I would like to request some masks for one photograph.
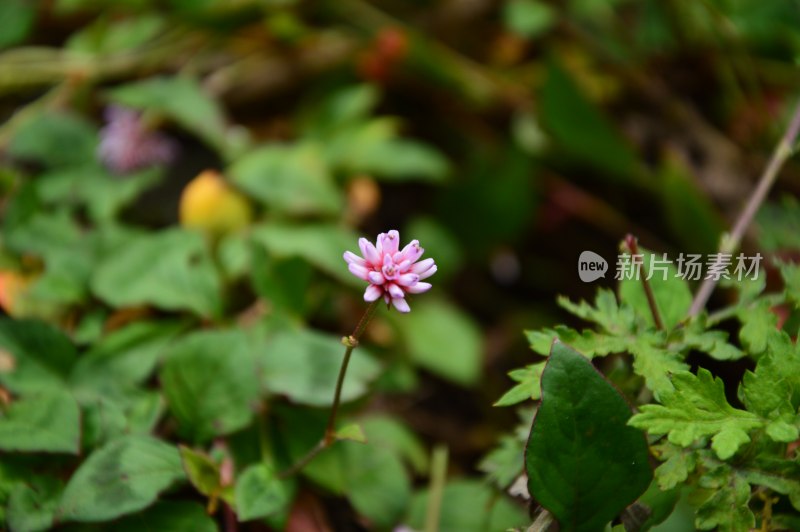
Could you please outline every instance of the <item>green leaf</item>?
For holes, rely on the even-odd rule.
[[[656,468],[655,475],[660,488],[665,491],[672,489],[684,482],[697,466],[698,461],[696,452],[688,452],[678,447],[667,443],[657,447],[661,451],[660,458],[666,460]]]
[[[151,305],[166,310],[190,310],[204,317],[218,316],[221,312],[221,285],[207,246],[202,234],[180,229],[168,229],[133,240],[100,263],[97,268],[91,286],[96,295],[110,305],[117,307]]]
[[[790,460],[765,457],[761,457],[744,467],[737,468],[737,473],[746,483],[765,487],[777,493],[788,496],[790,502],[794,509],[800,511],[800,464],[795,460]]]
[[[303,132],[307,135],[315,137],[327,137],[335,134],[342,128],[366,119],[379,101],[380,93],[374,85],[365,83],[344,88],[335,92],[320,102],[303,120]]]
[[[536,0],[512,0],[504,4],[503,15],[505,26],[518,35],[527,38],[535,38],[541,35],[551,28],[557,19],[556,14],[552,8],[546,3]]]
[[[526,468],[528,475],[528,489],[532,496],[558,519],[562,530],[587,531],[600,530],[624,508],[645,491],[652,478],[646,441],[641,432],[626,425],[631,416],[631,409],[624,399],[587,359],[562,343],[556,342],[553,347],[542,377],[542,400],[534,420],[526,452]]]
[[[624,335],[635,332],[635,316],[632,308],[624,303],[618,305],[616,295],[609,289],[599,289],[593,306],[585,301],[575,304],[565,297],[559,296],[557,300],[557,304],[572,314],[585,320],[599,325],[608,333],[614,335]]]
[[[241,331],[198,331],[173,344],[167,355],[160,373],[160,379],[170,410],[177,419],[179,431],[194,441],[202,441],[242,429],[251,423],[259,397],[259,387],[257,373],[257,363],[248,340]]]
[[[263,463],[249,466],[237,481],[235,494],[237,515],[240,521],[246,521],[269,516],[285,509],[291,501],[289,492],[285,483],[279,479],[270,467]]]
[[[347,440],[362,443],[367,443],[367,439],[362,427],[356,423],[349,424],[337,430],[335,435],[337,440]]]
[[[139,16],[125,19],[113,18],[106,16],[99,17],[92,23],[70,36],[64,48],[77,52],[98,55],[111,55],[134,50],[147,44],[157,37],[167,26],[167,21],[159,15],[147,13]]]
[[[501,438],[499,445],[483,458],[479,465],[480,470],[487,474],[487,479],[494,483],[499,489],[504,490],[508,488],[522,473],[525,460],[525,443],[518,438],[511,436],[505,436]]]
[[[547,328],[540,331],[525,331],[532,349],[537,353],[545,355],[549,354],[552,344],[555,339],[572,346],[589,358],[597,356],[604,356],[611,353],[620,353],[626,351],[630,342],[629,337],[615,336],[596,332],[590,329],[586,329],[580,332],[562,325],[556,325],[553,329]]]
[[[466,386],[474,384],[480,376],[482,359],[482,341],[479,328],[469,317],[452,304],[426,296],[411,302],[412,311],[406,315],[392,315],[408,348],[410,356],[417,365],[458,384]]]
[[[770,311],[770,307],[768,301],[760,301],[740,310],[737,315],[742,324],[739,334],[739,338],[747,352],[752,355],[758,355],[764,352],[767,347],[767,338],[771,331],[776,330],[777,326],[778,317]]]
[[[70,393],[62,389],[56,388],[28,395],[12,403],[4,413],[0,413],[0,449],[7,451],[45,452],[79,454],[80,446],[80,411],[77,403]]]
[[[338,374],[345,348],[338,338],[309,330],[281,332],[257,350],[263,387],[272,394],[284,394],[297,403],[319,406],[328,406],[333,398]],[[347,402],[358,398],[366,393],[368,383],[378,375],[380,366],[368,353],[364,348],[360,347],[353,352],[341,395],[341,400]]]
[[[218,465],[212,461],[210,457],[203,453],[194,450],[184,445],[179,445],[179,450],[184,470],[189,481],[201,494],[210,497],[216,495],[221,488],[220,481],[220,473]]]
[[[784,249],[800,249],[800,201],[795,197],[788,195],[783,195],[779,204],[766,202],[759,210],[756,216],[756,222],[759,229],[757,233],[760,248],[772,252]]]
[[[326,224],[313,224],[293,225],[272,223],[267,225],[256,226],[252,230],[253,239],[264,246],[270,253],[282,258],[301,257],[316,267],[348,285],[366,289],[366,284],[348,271],[347,265],[342,258],[344,251],[357,249],[358,235],[339,226]]]
[[[15,532],[37,532],[51,529],[56,511],[58,507],[63,489],[63,482],[52,477],[40,476],[33,476],[24,482],[20,482],[14,485],[9,496],[7,511],[7,522],[10,529]]]
[[[491,487],[478,480],[457,479],[447,483],[442,495],[440,519],[436,531],[441,532],[477,532],[496,531],[524,528],[531,523],[525,511],[502,495],[498,495]],[[411,502],[406,524],[414,530],[424,530],[428,504],[431,499],[429,490],[425,489],[415,493]]]
[[[697,375],[687,372],[676,372],[671,379],[674,390],[661,392],[659,399],[661,405],[643,405],[640,410],[631,420],[630,425],[646,430],[652,435],[667,434],[670,442],[685,447],[692,445],[697,439],[712,437],[712,448],[723,461],[733,456],[741,445],[750,441],[748,431],[762,427],[763,423],[756,414],[734,408],[726,401],[723,380],[713,377],[709,371],[699,367]]]
[[[530,365],[524,368],[511,371],[509,375],[513,380],[519,383],[513,387],[500,398],[493,406],[510,406],[528,400],[538,400],[540,397],[540,381],[542,372],[545,366],[546,362],[541,362],[536,364]]]
[[[220,105],[206,93],[196,80],[186,77],[154,77],[117,87],[108,93],[110,100],[116,103],[146,111],[152,111],[164,114],[182,126],[187,131],[196,135],[221,152],[225,154],[228,142],[225,136],[226,120]]]
[[[748,505],[751,495],[751,486],[730,468],[726,466],[721,466],[705,474],[698,483],[701,487],[711,489],[712,495],[699,506],[696,512],[695,526],[701,530],[717,530],[721,532],[749,532],[755,525],[755,518]]]
[[[618,182],[635,182],[639,171],[637,158],[627,142],[593,103],[588,100],[575,83],[557,63],[551,62],[548,68],[547,77],[540,95],[541,118],[554,139],[566,151],[567,155],[591,167],[598,169],[610,178]]]
[[[689,367],[676,352],[667,350],[658,346],[658,336],[643,334],[629,344],[629,350],[634,355],[633,369],[636,374],[644,377],[647,387],[654,393],[657,398],[662,394],[671,391],[673,387],[669,379],[672,373],[689,370]]]
[[[43,112],[24,122],[15,132],[9,143],[8,152],[13,157],[40,162],[49,167],[56,167],[89,163],[95,161],[95,152],[98,141],[96,129],[85,119],[78,115],[66,112]]]
[[[35,5],[24,0],[6,0],[0,4],[0,49],[6,48],[20,43],[26,39],[32,27],[35,20],[36,12]]]
[[[416,434],[405,424],[392,417],[380,415],[372,415],[360,421],[370,445],[375,445],[388,448],[407,461],[417,473],[422,474],[426,473],[428,469],[428,452]]]
[[[114,532],[142,532],[144,525],[147,531],[192,532],[218,532],[218,527],[214,519],[206,513],[204,508],[195,502],[181,501],[163,501],[157,503],[143,512],[120,519],[111,525]]]
[[[359,147],[358,157],[354,156],[348,162],[350,171],[354,173],[365,173],[386,181],[402,181],[414,179],[435,182],[443,181],[449,170],[449,164],[446,158],[439,152],[430,146],[409,139],[393,138]]]
[[[162,319],[158,321],[142,321],[133,323],[110,333],[101,338],[85,353],[80,357],[70,376],[70,381],[73,386],[91,388],[97,390],[112,392],[116,389],[133,387],[148,379],[170,345],[185,327],[183,324]]]
[[[66,377],[77,357],[76,349],[65,335],[57,329],[43,322],[28,320],[14,320],[7,318],[0,318],[0,353],[9,359],[13,371],[0,370],[0,383],[14,392],[21,393],[40,390],[47,391],[62,387],[65,383]]]
[[[318,149],[312,143],[293,145],[271,145],[251,152],[237,160],[229,169],[228,173],[234,182],[250,195],[277,212],[299,215],[318,214],[335,214],[341,210],[343,203],[341,195]]]
[[[173,446],[149,436],[127,436],[116,440],[95,451],[81,465],[69,481],[60,504],[59,515],[64,521],[105,521],[146,508],[152,504],[160,493],[185,477],[178,450]]]
[[[687,282],[683,279],[677,276],[677,270],[671,261],[666,258],[666,253],[660,257],[646,250],[640,250],[644,257],[639,278],[624,279],[619,282],[619,293],[621,303],[631,306],[639,317],[643,319],[651,326],[655,326],[654,321],[641,279],[649,277],[649,281],[657,307],[666,330],[672,329],[685,319],[692,301],[692,295]]]

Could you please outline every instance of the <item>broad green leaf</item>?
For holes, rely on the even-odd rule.
[[[98,139],[96,130],[85,118],[68,112],[48,112],[38,114],[22,124],[14,133],[8,147],[9,154],[14,157],[43,163],[49,167],[60,167],[94,162]]]
[[[523,528],[531,524],[527,514],[521,507],[496,492],[483,482],[476,480],[457,479],[451,481],[446,485],[442,495],[440,519],[436,531],[441,532],[476,532],[497,531]],[[429,490],[424,489],[414,494],[405,523],[414,530],[423,530],[428,506],[431,496]]]
[[[7,511],[7,522],[10,529],[14,532],[37,532],[51,529],[56,511],[58,507],[63,489],[63,482],[53,477],[39,476],[33,476],[25,481],[15,484],[9,496]]]
[[[115,307],[150,305],[166,310],[188,310],[204,317],[215,317],[221,313],[221,285],[206,243],[202,234],[180,229],[169,229],[135,239],[100,263],[92,280],[92,289],[96,296]]]
[[[550,29],[557,20],[557,16],[552,7],[548,4],[539,0],[511,0],[504,4],[503,17],[505,26],[517,35],[527,38],[536,38]]]
[[[631,419],[630,424],[654,435],[667,434],[670,442],[683,447],[688,447],[701,438],[712,437],[712,448],[723,461],[733,456],[741,445],[750,441],[748,432],[762,426],[763,422],[753,413],[733,408],[726,400],[722,379],[715,379],[708,370],[699,367],[697,375],[684,371],[676,372],[670,379],[675,390],[661,392],[659,399],[661,405],[652,404],[640,406],[640,412]]]
[[[545,366],[546,362],[540,362],[523,368],[514,370],[509,373],[510,378],[518,383],[502,396],[493,406],[510,406],[528,400],[539,400],[541,390],[540,381],[542,372]]]
[[[106,390],[137,385],[148,379],[168,348],[170,344],[184,328],[183,324],[163,320],[157,321],[139,321],[105,335],[80,357],[70,376],[70,382],[75,386],[86,386],[100,390]]]
[[[478,326],[465,314],[452,304],[431,297],[426,294],[410,302],[412,311],[406,315],[391,315],[406,344],[411,358],[417,365],[458,384],[468,386],[475,383],[480,375],[482,360],[482,341]]]
[[[677,276],[677,270],[671,261],[666,258],[666,253],[661,256],[641,249],[644,258],[639,277],[621,280],[619,284],[620,302],[632,307],[640,318],[645,320],[651,326],[655,325],[642,282],[642,277],[647,278],[652,290],[654,298],[662,320],[667,330],[672,329],[686,318],[692,299],[692,294],[686,281]]]
[[[175,76],[177,77],[153,77],[131,83],[112,89],[108,94],[111,101],[127,106],[147,111],[162,113],[181,125],[185,130],[198,136],[211,146],[225,153],[227,148],[226,129],[226,120],[220,105],[206,93],[198,82],[192,78]]]
[[[426,144],[407,139],[397,138],[393,138],[358,147],[357,156],[352,154],[347,166],[352,172],[366,173],[382,180],[389,181],[421,180],[435,182],[440,182],[446,177],[449,170],[449,164],[447,160],[442,154]]]
[[[329,406],[333,398],[338,374],[345,348],[339,338],[308,330],[281,332],[257,349],[257,356],[261,368],[260,375],[264,389],[269,393],[286,395],[295,403],[319,406]],[[358,347],[352,354],[341,396],[341,401],[350,401],[358,398],[366,393],[368,383],[377,376],[380,366],[363,347]]]
[[[30,3],[25,0],[6,0],[0,4],[0,49],[6,48],[17,44],[25,40],[30,32],[36,17],[36,11],[35,4]]]
[[[417,473],[422,474],[426,473],[428,468],[428,452],[416,434],[409,427],[393,417],[382,415],[372,415],[360,420],[362,426],[370,445],[376,445],[388,448],[407,461]]]
[[[387,528],[397,524],[406,508],[411,494],[411,485],[406,470],[397,454],[388,448],[369,444],[364,445],[353,442],[342,442],[345,468],[347,472],[347,495],[357,511],[368,518],[379,528]]]
[[[343,204],[341,195],[318,149],[310,143],[293,145],[272,145],[255,150],[240,158],[230,167],[228,172],[234,182],[255,199],[259,200],[274,211],[298,215],[319,214],[334,214],[340,211]]]
[[[152,504],[160,493],[185,477],[178,450],[173,446],[149,436],[127,436],[116,440],[93,452],[70,479],[65,489],[59,510],[59,516],[66,521],[105,521],[146,508]]]
[[[130,434],[150,434],[164,413],[165,405],[160,393],[156,391],[146,391],[139,388],[127,388],[110,386],[102,389],[76,387],[74,392],[83,411],[82,424],[82,437],[83,447],[87,449],[103,445],[119,437]]]
[[[80,446],[81,419],[78,404],[69,392],[59,388],[54,388],[29,394],[11,404],[4,412],[0,412],[0,449],[7,451],[45,452],[79,454]]]
[[[137,17],[121,19],[104,16],[99,17],[93,22],[71,36],[65,46],[68,50],[95,55],[108,55],[131,51],[149,43],[161,33],[167,25],[167,21],[162,17],[153,13],[146,13]]]
[[[359,84],[339,90],[327,97],[304,117],[302,127],[305,134],[314,137],[321,137],[325,138],[335,134],[342,128],[366,119],[379,101],[380,93],[374,84]]]
[[[182,501],[164,501],[157,503],[143,512],[128,516],[113,523],[113,532],[140,532],[144,530],[154,532],[158,531],[181,532],[218,532],[219,528],[214,519],[206,513],[204,508],[196,502]]]
[[[221,488],[219,466],[207,455],[183,445],[179,445],[179,450],[184,470],[189,481],[201,494],[210,497],[216,495]]]
[[[627,142],[594,104],[588,100],[575,83],[562,68],[552,61],[548,68],[546,81],[540,95],[541,118],[555,141],[563,148],[567,155],[601,171],[611,180],[624,183],[636,181],[639,171],[637,157]]]
[[[7,318],[0,318],[0,354],[7,361],[0,370],[0,383],[14,392],[20,393],[43,390],[48,391],[62,387],[71,368],[77,357],[76,349],[70,341],[61,331],[43,322],[30,320],[14,320]]]
[[[241,331],[198,331],[173,344],[165,358],[160,374],[160,379],[170,410],[177,419],[179,431],[194,441],[205,441],[215,436],[227,434],[246,427],[252,420],[259,398],[259,387],[257,373],[257,363],[248,340]]]
[[[345,250],[358,250],[358,235],[339,226],[326,224],[315,224],[293,225],[273,223],[254,227],[252,231],[253,239],[265,247],[267,251],[277,257],[301,257],[316,267],[348,285],[366,289],[366,283],[352,275],[348,270],[347,265],[342,258]]]
[[[631,416],[630,407],[616,389],[581,355],[562,343],[555,342],[542,377],[542,400],[533,423],[525,457],[529,493],[556,517],[564,531],[599,531],[624,508],[645,491],[653,476],[646,441],[642,432],[626,425]]]
[[[286,509],[287,505],[291,502],[289,490],[285,481],[280,480],[269,466],[263,463],[249,466],[237,480],[235,495],[237,516],[240,521],[246,521],[266,517]]]

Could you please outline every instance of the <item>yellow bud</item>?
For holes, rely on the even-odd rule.
[[[218,172],[211,170],[206,170],[193,179],[183,190],[180,202],[179,212],[181,225],[185,227],[198,228],[214,235],[221,235],[238,230],[248,225],[252,218],[252,209],[248,199],[231,187]]]

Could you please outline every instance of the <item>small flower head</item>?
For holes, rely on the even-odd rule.
[[[378,235],[377,241],[374,245],[364,238],[359,239],[360,256],[349,251],[344,253],[344,259],[348,264],[350,272],[369,283],[364,295],[365,302],[373,302],[382,296],[387,304],[391,303],[399,312],[408,313],[410,308],[405,298],[406,294],[416,294],[425,292],[431,288],[431,284],[421,281],[434,274],[437,270],[434,260],[430,258],[417,262],[425,251],[415,239],[401,249],[398,231],[392,230]]]
[[[154,165],[170,163],[174,158],[177,152],[177,146],[174,140],[158,132],[149,130],[143,122],[139,113],[131,109],[117,106],[107,108],[106,115],[107,124],[100,132],[100,142],[97,152],[97,156],[109,169],[118,174],[125,174]]]

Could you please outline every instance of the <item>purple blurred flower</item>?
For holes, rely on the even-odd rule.
[[[423,293],[431,288],[431,284],[420,281],[433,275],[437,270],[434,260],[430,258],[417,262],[424,252],[417,240],[413,240],[401,250],[399,250],[399,233],[395,230],[380,234],[375,245],[363,238],[358,239],[362,257],[348,251],[344,253],[344,260],[348,263],[350,272],[356,276],[370,283],[364,294],[365,301],[371,302],[383,297],[387,305],[391,302],[398,311],[405,313],[411,311],[404,295]]]
[[[107,122],[106,126],[102,128],[100,134],[101,138],[97,153],[98,157],[109,169],[118,174],[123,174],[151,166],[169,163],[174,159],[178,151],[178,147],[175,141],[163,134],[155,131],[148,130],[143,122],[139,113],[131,109],[118,106],[112,106],[107,109],[105,114]]]

